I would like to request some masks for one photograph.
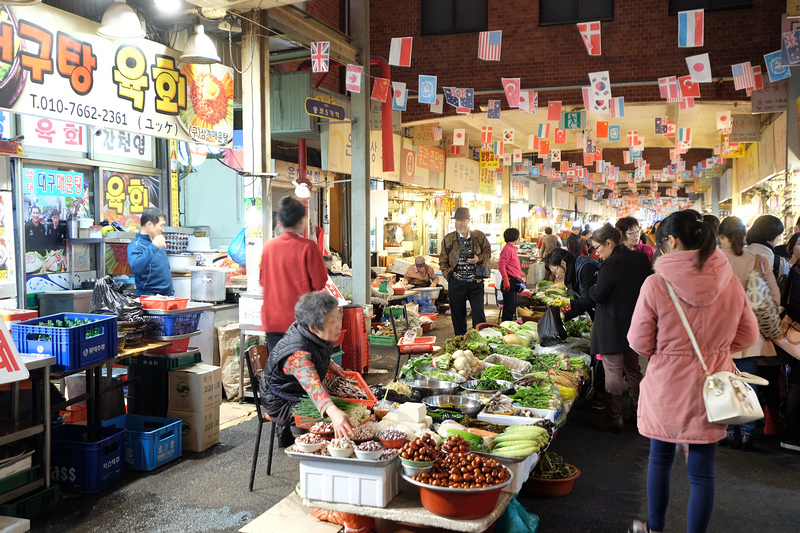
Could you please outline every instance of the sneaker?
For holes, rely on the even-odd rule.
[[[741,447],[743,451],[752,451],[753,447],[753,439],[752,435],[747,433],[742,433]]]
[[[736,448],[738,445],[736,437],[734,433],[728,433],[725,438],[718,442],[718,445],[731,448]]]
[[[632,524],[628,530],[628,533],[649,533],[649,529],[646,523],[638,520],[634,520]]]
[[[795,451],[800,451],[800,442],[795,441],[786,439],[788,440],[781,441],[781,442],[780,446],[783,448]]]

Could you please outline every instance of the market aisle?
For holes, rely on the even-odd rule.
[[[151,474],[129,473],[125,480],[96,496],[69,496],[49,512],[34,519],[32,531],[52,533],[113,533],[234,532],[279,502],[293,490],[299,479],[296,462],[276,451],[272,476],[265,476],[267,447],[263,444],[254,493],[247,490],[256,423],[252,418],[221,431],[221,444],[201,454],[191,453]],[[646,510],[645,484],[648,444],[633,428],[626,427],[620,435],[601,433],[592,429],[592,424],[602,418],[603,412],[579,406],[550,448],[581,469],[582,474],[571,494],[558,499],[539,499],[520,493],[519,500],[528,510],[540,516],[540,533],[624,532],[632,517],[643,516]],[[717,496],[710,531],[791,531],[800,518],[796,502],[800,489],[800,455],[783,451],[775,440],[764,442],[763,437],[757,441],[757,451],[751,454],[721,448],[717,462]],[[685,530],[685,510],[688,494],[684,457],[678,455],[673,473],[672,496],[667,531],[677,532]],[[396,360],[396,351],[390,348],[375,349],[367,380],[371,383],[387,380]],[[442,315],[431,333],[443,340],[453,335],[449,317]],[[490,310],[488,321],[496,317],[496,311]]]

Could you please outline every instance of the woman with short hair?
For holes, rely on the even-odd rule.
[[[306,396],[310,398],[323,416],[331,419],[337,437],[349,436],[353,427],[349,417],[334,405],[322,381],[328,375],[344,377],[341,367],[330,360],[334,343],[341,334],[341,312],[336,298],[324,291],[303,294],[295,306],[295,321],[270,353],[259,387],[262,405],[276,426],[280,447],[289,446],[293,441],[291,430],[294,421],[292,411],[295,405]]]
[[[501,313],[501,321],[512,321],[516,319],[517,295],[520,284],[523,283],[521,266],[517,251],[517,243],[519,242],[520,234],[519,230],[515,228],[509,228],[504,231],[503,236],[506,243],[501,251],[498,263],[498,269],[502,278],[501,291],[503,302],[503,307]]]
[[[655,249],[641,241],[641,232],[638,220],[634,217],[629,216],[621,218],[616,222],[616,229],[622,234],[623,242],[630,250],[640,251],[646,254],[652,266],[655,252]]]

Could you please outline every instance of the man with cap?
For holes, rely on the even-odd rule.
[[[570,234],[567,239],[567,250],[576,258],[582,255],[581,250],[580,237],[581,227],[577,223],[572,226]]]
[[[432,287],[436,286],[438,279],[432,266],[426,264],[423,256],[417,256],[415,260],[415,264],[410,266],[407,270],[404,277],[407,282],[415,287]]]
[[[485,321],[484,304],[484,280],[475,277],[476,265],[486,263],[491,255],[491,246],[483,232],[469,229],[470,216],[468,208],[461,207],[456,210],[454,217],[456,231],[448,234],[443,239],[439,264],[444,277],[448,282],[448,289],[452,321],[455,335],[462,335],[467,332],[466,309],[466,301],[470,302],[473,327]]]

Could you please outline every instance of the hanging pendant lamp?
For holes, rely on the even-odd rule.
[[[199,24],[195,26],[195,32],[187,41],[182,54],[179,59],[184,63],[197,64],[205,64],[220,63],[221,60],[217,53],[216,47],[209,37],[205,33],[203,25]]]
[[[115,0],[113,4],[106,10],[102,18],[101,25],[97,31],[98,35],[112,39],[137,39],[145,37],[145,31],[142,26],[141,22],[133,9],[123,0]]]

